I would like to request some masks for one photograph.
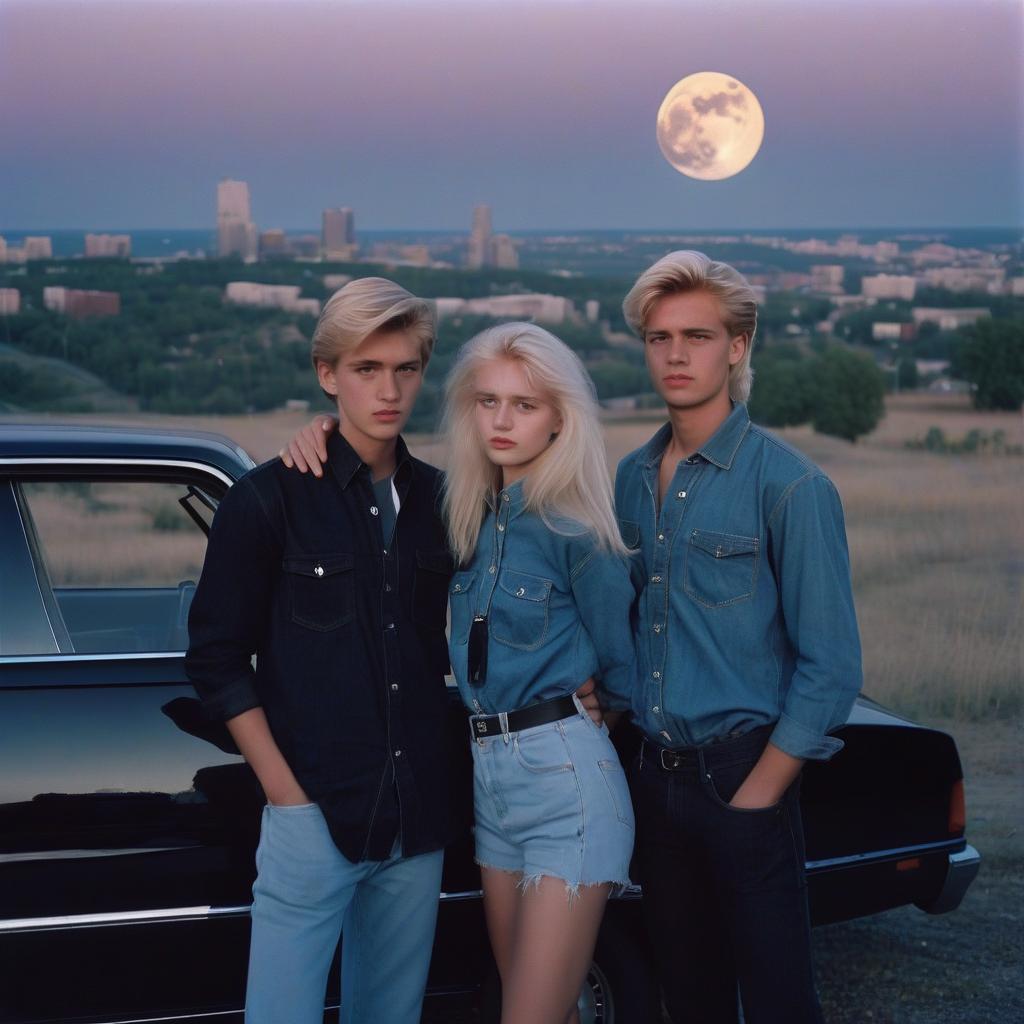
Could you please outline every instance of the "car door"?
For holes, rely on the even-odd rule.
[[[183,670],[188,608],[205,552],[204,522],[231,481],[221,471],[199,465],[101,460],[39,465],[24,461],[0,466],[0,869],[0,1021],[22,1024],[75,1020],[118,1021],[229,1013],[242,1007],[248,943],[248,912],[262,797],[255,779],[223,730],[205,721]]]

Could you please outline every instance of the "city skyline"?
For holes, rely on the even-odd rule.
[[[464,230],[471,207],[485,203],[502,212],[494,229],[507,234],[543,230],[1018,227],[1022,220],[1020,7],[1011,0],[905,0],[834,5],[806,0],[729,0],[668,5],[648,2],[448,3],[192,3],[7,0],[0,7],[0,90],[14,99],[0,110],[0,135],[15,158],[0,162],[0,230],[201,228],[214,223],[209,183],[232,177],[249,182],[255,224],[313,229],[323,209],[351,207],[366,230]],[[734,74],[754,90],[765,110],[765,142],[751,166],[727,182],[694,182],[676,173],[660,155],[654,117],[667,89],[686,73],[710,69]]]

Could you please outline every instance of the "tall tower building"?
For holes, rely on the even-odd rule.
[[[354,223],[354,212],[350,207],[325,209],[322,215],[322,230],[321,245],[323,253],[327,258],[345,259],[354,255],[356,241]]]
[[[490,248],[493,264],[500,269],[519,269],[519,258],[516,246],[512,239],[506,234],[493,235]]]
[[[244,261],[256,260],[258,237],[256,227],[251,218],[250,194],[247,182],[223,179],[218,183],[217,196],[218,256],[240,255]]]
[[[469,239],[467,255],[467,266],[471,269],[476,269],[493,264],[492,248],[491,244],[492,230],[491,207],[485,204],[480,204],[474,207],[471,234]]]

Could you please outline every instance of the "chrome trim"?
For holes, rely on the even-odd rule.
[[[0,656],[0,665],[11,664],[52,663],[59,664],[86,661],[90,662],[109,661],[142,660],[175,659],[184,658],[186,651],[170,651],[123,653],[75,654],[54,654],[7,656]]]
[[[857,864],[903,859],[910,856],[949,851],[963,843],[963,839],[954,839],[910,846],[873,851],[814,861],[807,860],[806,871],[825,871]]]
[[[0,853],[0,865],[33,861],[46,861],[71,860],[142,855],[196,848],[189,845],[131,848],[113,848],[48,850],[13,853]]]
[[[18,489],[12,482],[13,494],[23,541],[23,549],[28,555],[29,564],[31,568],[36,587],[36,593],[39,597],[43,615],[54,645],[54,654],[60,654],[60,644],[57,639],[44,598],[42,596],[42,586],[37,568],[35,559],[32,554],[33,550],[28,538],[24,518],[24,511],[18,500]]]
[[[184,460],[162,459],[139,459],[131,457],[120,458],[52,457],[18,457],[14,458],[0,458],[0,466],[13,465],[64,465],[87,466],[91,465],[118,466],[143,466],[163,468],[168,467],[195,470],[211,474],[230,487],[234,483],[233,479],[221,470],[209,464]]]
[[[450,893],[442,891],[439,896],[440,902],[460,902],[478,899],[482,899],[482,890],[478,889]]]
[[[950,912],[958,908],[968,889],[973,882],[980,868],[981,856],[973,846],[967,845],[965,849],[949,855],[946,876],[941,890],[931,902],[917,904],[919,908],[932,915]]]
[[[107,1019],[103,1024],[162,1024],[162,1022],[177,1022],[181,1020],[197,1020],[230,1017],[237,1017],[245,1013],[243,1008],[231,1010],[200,1012],[187,1012],[160,1017]],[[327,1005],[324,1009],[338,1009],[337,1005]]]
[[[201,906],[118,912],[0,920],[0,933],[70,929],[75,928],[158,923],[165,923],[249,915],[251,908],[249,904],[223,907]],[[457,902],[481,899],[483,890],[468,890],[449,893],[440,892],[440,902]]]
[[[0,933],[13,933],[141,924],[167,923],[228,917],[247,916],[250,912],[250,905],[226,907],[201,906],[118,912],[0,920]]]

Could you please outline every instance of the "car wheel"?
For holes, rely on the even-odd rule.
[[[636,943],[606,920],[600,932],[593,960],[577,1003],[581,1024],[657,1024],[661,1019],[657,985],[650,967]],[[492,968],[481,989],[481,1024],[499,1024],[501,1015],[501,987],[496,968]]]

